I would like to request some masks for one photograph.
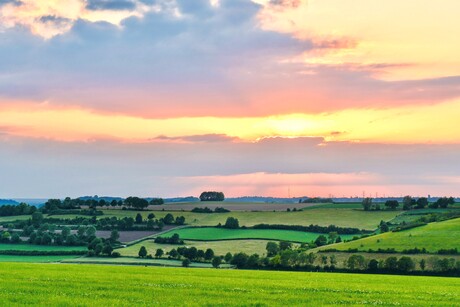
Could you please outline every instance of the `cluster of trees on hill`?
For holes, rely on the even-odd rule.
[[[90,208],[105,207],[124,207],[129,209],[142,210],[148,207],[148,205],[160,205],[164,204],[164,200],[160,198],[152,199],[149,201],[143,198],[135,197],[129,197],[123,200],[119,200],[115,199],[109,202],[104,199],[80,199],[82,198],[71,199],[70,197],[66,197],[63,201],[59,199],[50,199],[46,202],[41,210],[45,213],[47,213],[59,210],[68,210],[79,209],[83,206],[86,206]]]
[[[226,213],[231,212],[231,211],[222,207],[217,207],[213,210],[207,207],[203,208],[201,208],[195,207],[195,208],[191,210],[191,212],[198,213]]]
[[[417,199],[410,196],[405,196],[402,201],[402,206],[403,210],[422,209],[429,207],[430,208],[446,208],[450,205],[455,205],[455,199],[452,197],[447,198],[447,197],[440,198],[435,202],[430,204],[426,197],[421,197]],[[382,209],[379,203],[374,203],[372,198],[365,198],[362,202],[362,206],[365,211],[380,210]],[[398,200],[387,200],[384,204],[385,207],[390,210],[394,210],[401,206]]]
[[[207,192],[202,192],[199,198],[200,198],[200,201],[224,201],[225,197],[223,192],[209,191],[205,191]]]
[[[17,205],[6,205],[0,206],[0,216],[7,216],[26,215],[30,215],[34,213],[38,209],[34,206],[31,206],[25,203],[21,203]]]

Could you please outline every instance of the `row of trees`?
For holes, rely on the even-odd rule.
[[[173,249],[167,253],[168,259],[186,259],[190,261],[211,261],[215,255],[214,251],[209,248],[205,250],[198,249],[195,247],[178,247],[177,249]],[[153,255],[149,255],[145,246],[141,246],[141,247],[137,255],[142,258],[153,258]],[[155,258],[161,258],[164,254],[164,249],[157,249],[155,253]]]
[[[201,208],[196,207],[192,209],[191,212],[198,213],[226,213],[231,212],[231,211],[222,207],[217,207],[213,210],[207,207]]]
[[[91,208],[104,207],[125,207],[130,209],[141,210],[145,209],[150,205],[160,205],[164,204],[164,200],[160,198],[152,199],[149,201],[143,198],[135,197],[129,197],[123,200],[114,199],[110,201],[106,201],[105,199],[83,199],[79,198],[75,199],[71,199],[70,197],[66,197],[64,200],[56,199],[49,199],[44,205],[42,209],[43,213],[47,213],[59,210],[80,209],[83,205]]]
[[[110,230],[114,229],[121,230],[132,230],[147,229],[151,230],[156,229],[162,229],[166,225],[185,225],[185,216],[180,216],[175,217],[169,213],[159,219],[155,219],[155,213],[149,213],[146,220],[139,212],[135,217],[124,217],[120,218],[114,217],[102,217],[98,219],[95,215],[89,218],[84,217],[66,218],[45,218],[41,212],[38,211],[33,213],[30,220],[15,222],[14,226],[20,228],[31,225],[38,229],[43,223],[66,225],[93,225],[99,230]]]
[[[34,213],[38,209],[34,206],[29,206],[29,205],[25,203],[21,203],[18,205],[6,205],[0,206],[0,216],[7,216],[26,215],[30,215]]]
[[[422,259],[418,261],[413,258],[407,256],[403,256],[399,258],[392,256],[382,260],[373,259],[367,260],[361,255],[352,255],[346,260],[345,265],[348,269],[353,270],[384,271],[395,272],[401,272],[405,273],[413,271],[417,269],[417,265],[421,271],[429,270],[435,272],[455,272],[460,273],[460,261],[457,261],[453,258],[446,258],[430,257],[428,260]]]
[[[448,197],[439,198],[434,202],[430,204],[428,198],[424,197],[417,198],[417,199],[410,196],[405,196],[402,201],[402,206],[403,210],[422,209],[429,207],[430,208],[446,208],[450,205],[455,205],[455,199],[452,197],[446,198]],[[365,198],[362,202],[363,209],[366,211],[378,210],[382,209],[379,203],[374,203],[372,198]],[[387,200],[384,204],[385,207],[390,210],[394,210],[401,206],[398,200]]]

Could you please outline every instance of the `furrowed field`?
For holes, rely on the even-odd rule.
[[[3,306],[26,305],[77,305],[106,306],[130,306],[149,305],[176,306],[180,305],[195,306],[211,305],[216,306],[254,305],[263,306],[284,305],[288,306],[349,305],[404,305],[408,306],[435,305],[456,306],[460,299],[460,279],[448,278],[377,275],[367,275],[258,271],[250,271],[140,267],[72,265],[62,264],[32,264],[0,263],[1,282],[0,297]]]

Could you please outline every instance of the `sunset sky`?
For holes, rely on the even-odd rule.
[[[227,196],[346,196],[421,195],[460,196],[460,24],[458,0],[120,0],[0,0],[0,198],[27,197],[56,197],[94,195],[167,197],[197,195],[204,190],[223,190]]]

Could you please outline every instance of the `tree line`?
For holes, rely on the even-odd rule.
[[[103,199],[83,199],[79,198],[73,199],[67,196],[64,200],[58,199],[49,199],[44,205],[41,209],[41,212],[48,213],[59,210],[67,210],[80,209],[84,206],[91,208],[104,207],[123,207],[126,209],[143,210],[150,205],[160,205],[164,204],[164,200],[160,198],[156,198],[149,201],[143,198],[135,197],[131,196],[123,200],[118,200],[114,199],[110,202]]]
[[[424,197],[417,198],[417,199],[407,195],[402,199],[402,210],[408,210],[430,208],[434,209],[441,208],[447,208],[447,207],[455,204],[455,199],[452,197],[444,197],[437,199],[434,203],[429,203],[428,198]],[[379,203],[374,203],[372,198],[364,198],[362,202],[363,209],[366,211],[377,211],[382,209]],[[400,202],[397,200],[387,200],[383,205],[389,210],[395,210],[401,206]]]

